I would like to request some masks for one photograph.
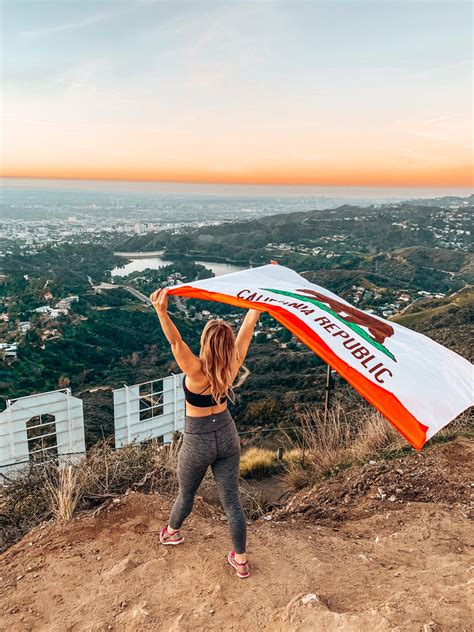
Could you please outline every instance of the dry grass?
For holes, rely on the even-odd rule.
[[[302,456],[302,449],[298,447],[294,447],[284,452],[283,457],[283,461],[286,463],[291,463],[295,461],[301,460]]]
[[[268,512],[268,500],[262,492],[254,490],[245,485],[241,485],[240,491],[242,503],[248,520],[256,520],[264,515]]]
[[[179,442],[164,446],[153,440],[144,444],[132,443],[117,450],[113,449],[111,442],[107,440],[95,444],[80,463],[81,475],[83,482],[84,494],[89,500],[99,499],[124,493],[128,489],[140,489],[148,491],[159,490],[163,492],[171,492],[177,488],[176,470],[179,447]]]
[[[243,478],[253,475],[265,473],[268,473],[276,468],[276,452],[271,450],[257,447],[251,447],[242,454],[240,464],[240,473]]]
[[[342,407],[336,404],[326,416],[318,410],[308,410],[300,416],[301,428],[296,431],[296,438],[287,437],[289,444],[293,446],[284,459],[285,475],[288,482],[293,488],[298,489],[311,484],[330,474],[334,474],[342,468],[368,459],[383,452],[400,450],[408,444],[399,434],[380,414],[373,410],[361,409],[356,422],[353,412],[349,420]]]
[[[83,487],[81,474],[80,470],[69,465],[65,467],[59,466],[53,470],[49,468],[49,472],[54,473],[54,476],[46,477],[45,484],[46,491],[50,499],[51,510],[55,518],[63,521],[67,521],[71,519],[80,500]]]

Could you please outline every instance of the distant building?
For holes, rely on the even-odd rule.
[[[31,329],[31,323],[28,321],[23,321],[19,323],[19,326],[18,326],[21,333],[24,334]]]
[[[2,353],[3,357],[8,358],[16,358],[17,356],[17,343],[0,343],[0,353]]]
[[[52,318],[57,318],[60,314],[61,312],[57,309],[52,308],[49,306],[42,306],[37,308],[33,311],[39,314],[45,315],[49,315]]]
[[[66,299],[62,299],[53,307],[60,313],[66,315],[69,313],[70,306],[70,302]]]

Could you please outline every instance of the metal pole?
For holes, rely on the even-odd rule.
[[[327,366],[325,386],[324,412],[325,420],[328,414],[330,401],[331,388],[332,384],[331,373],[331,368],[329,364]]]

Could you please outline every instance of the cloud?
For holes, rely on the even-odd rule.
[[[38,38],[47,36],[62,32],[80,29],[101,22],[110,17],[111,13],[101,13],[79,20],[73,21],[51,26],[40,27],[21,31],[21,36],[28,38]]]

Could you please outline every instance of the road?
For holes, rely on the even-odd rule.
[[[119,289],[117,288],[123,289],[129,292],[137,298],[146,304],[151,305],[151,300],[137,289],[127,285],[121,285],[103,282],[98,285],[92,286],[94,290],[98,290]]]
[[[425,269],[441,272],[445,274],[447,274],[451,276],[451,278],[455,277],[456,275],[456,273],[449,271],[427,266],[421,266]]]

